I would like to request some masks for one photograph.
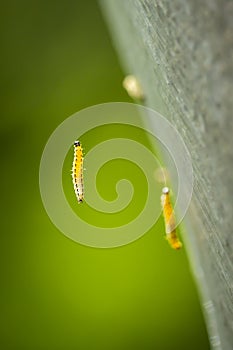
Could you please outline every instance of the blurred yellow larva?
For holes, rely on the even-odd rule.
[[[127,75],[124,79],[122,84],[125,89],[130,97],[137,100],[143,101],[144,99],[144,94],[141,86],[139,82],[135,76],[133,75]]]
[[[175,217],[174,213],[170,199],[170,191],[168,187],[164,187],[162,190],[161,202],[165,224],[166,239],[167,239],[171,247],[176,250],[180,249],[182,246],[182,244],[179,239],[176,232],[176,228]]]
[[[78,203],[82,203],[84,199],[84,193],[83,174],[83,150],[81,145],[79,141],[75,141],[74,144],[74,156],[72,170],[72,178],[74,189],[78,202]]]

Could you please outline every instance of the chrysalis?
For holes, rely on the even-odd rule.
[[[170,199],[170,191],[168,187],[164,187],[162,190],[161,203],[163,209],[163,213],[165,224],[166,239],[167,239],[169,243],[172,248],[177,250],[181,248],[182,244],[179,239],[177,235],[175,227],[176,227],[175,218],[174,212],[172,206]]]
[[[78,202],[78,203],[82,203],[84,199],[84,194],[83,175],[83,150],[81,145],[79,141],[75,141],[74,144],[74,156],[72,170],[72,178],[74,189]]]

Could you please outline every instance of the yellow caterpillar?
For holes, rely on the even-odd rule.
[[[169,243],[172,248],[177,250],[181,248],[182,244],[179,239],[176,232],[175,225],[175,218],[174,213],[170,199],[170,191],[168,187],[164,187],[162,190],[161,202],[165,224],[166,239],[167,239]]]
[[[83,150],[80,142],[75,140],[74,145],[74,156],[72,170],[72,178],[74,189],[78,202],[78,203],[82,203],[84,199],[84,193],[83,174]]]

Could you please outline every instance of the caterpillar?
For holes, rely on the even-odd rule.
[[[174,213],[170,199],[170,190],[168,187],[164,187],[162,190],[161,202],[165,224],[165,226],[166,238],[171,247],[176,250],[180,249],[182,246],[182,244],[177,235],[175,227],[175,217]]]
[[[83,203],[84,197],[84,193],[83,174],[83,150],[80,142],[75,140],[74,145],[74,156],[72,170],[72,178],[74,189],[78,202],[79,203]]]

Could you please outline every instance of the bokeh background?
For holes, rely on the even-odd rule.
[[[206,330],[195,284],[193,280],[185,250],[174,252],[163,238],[163,218],[142,238],[126,246],[113,249],[96,249],[83,246],[68,239],[55,228],[44,210],[40,196],[38,180],[40,158],[47,140],[55,128],[68,116],[86,107],[99,103],[115,101],[132,102],[122,88],[123,73],[96,1],[12,1],[1,4],[1,138],[1,210],[2,214],[1,245],[1,304],[0,349],[83,349],[209,349]],[[88,150],[98,138],[90,133],[83,136]],[[107,196],[105,182],[99,180],[100,192]],[[123,131],[133,138],[134,130]],[[63,180],[69,188],[68,177]],[[135,172],[129,168],[129,177]],[[67,154],[66,166],[71,159]],[[113,175],[118,167],[113,166]],[[122,131],[114,129],[113,133]]]

